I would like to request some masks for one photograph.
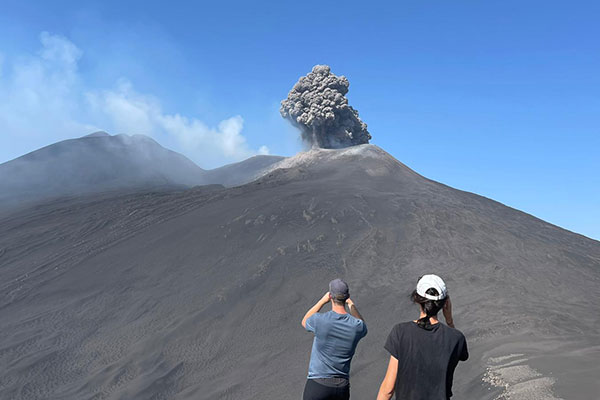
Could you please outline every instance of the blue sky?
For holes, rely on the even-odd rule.
[[[79,1],[29,2],[4,0],[0,14],[0,163],[45,145],[101,129],[114,133],[148,133],[165,146],[183,153],[205,168],[213,167],[260,153],[291,155],[302,149],[296,132],[278,115],[279,104],[296,80],[318,63],[329,64],[335,74],[347,76],[350,82],[349,100],[369,127],[373,141],[422,175],[457,188],[476,192],[592,238],[600,239],[600,36],[600,4],[592,1],[567,2],[545,1],[377,2],[324,2],[183,2],[121,1],[83,2]]]

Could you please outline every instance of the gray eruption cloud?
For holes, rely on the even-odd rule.
[[[344,96],[348,93],[349,83],[346,77],[333,75],[328,65],[317,65],[305,76],[301,77],[289,93],[287,98],[281,102],[280,114],[302,131],[302,139],[314,147],[329,148],[339,148],[368,143],[371,138],[366,125],[358,116],[358,111],[348,105],[348,99]]]

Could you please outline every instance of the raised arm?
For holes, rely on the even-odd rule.
[[[397,376],[398,368],[398,361],[395,357],[390,356],[390,358],[387,371],[383,381],[382,382],[378,393],[377,400],[387,400],[391,399],[394,393],[395,385]]]
[[[353,302],[349,297],[346,301],[346,303],[350,312],[351,315],[356,318],[364,321],[364,319],[361,315]]]
[[[320,311],[322,307],[330,301],[330,296],[329,292],[326,292],[325,294],[314,306],[309,309],[303,318],[301,323],[304,328],[306,328],[306,320],[314,314]]]
[[[455,327],[454,325],[452,313],[452,304],[449,296],[447,298],[443,308],[443,314],[446,321],[447,325],[453,328]]]

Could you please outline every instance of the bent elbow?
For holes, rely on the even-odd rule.
[[[391,397],[394,393],[394,385],[386,385],[385,389],[384,387],[384,392]]]

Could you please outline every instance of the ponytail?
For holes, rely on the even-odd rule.
[[[426,315],[424,317],[417,320],[417,325],[421,328],[427,330],[432,330],[433,326],[431,325],[430,318],[437,316],[438,312],[445,306],[446,298],[439,300],[430,300],[426,298],[419,295],[415,289],[411,296],[413,302],[420,305],[423,311]],[[426,293],[433,296],[438,296],[439,294],[437,290],[433,288],[429,288]]]

